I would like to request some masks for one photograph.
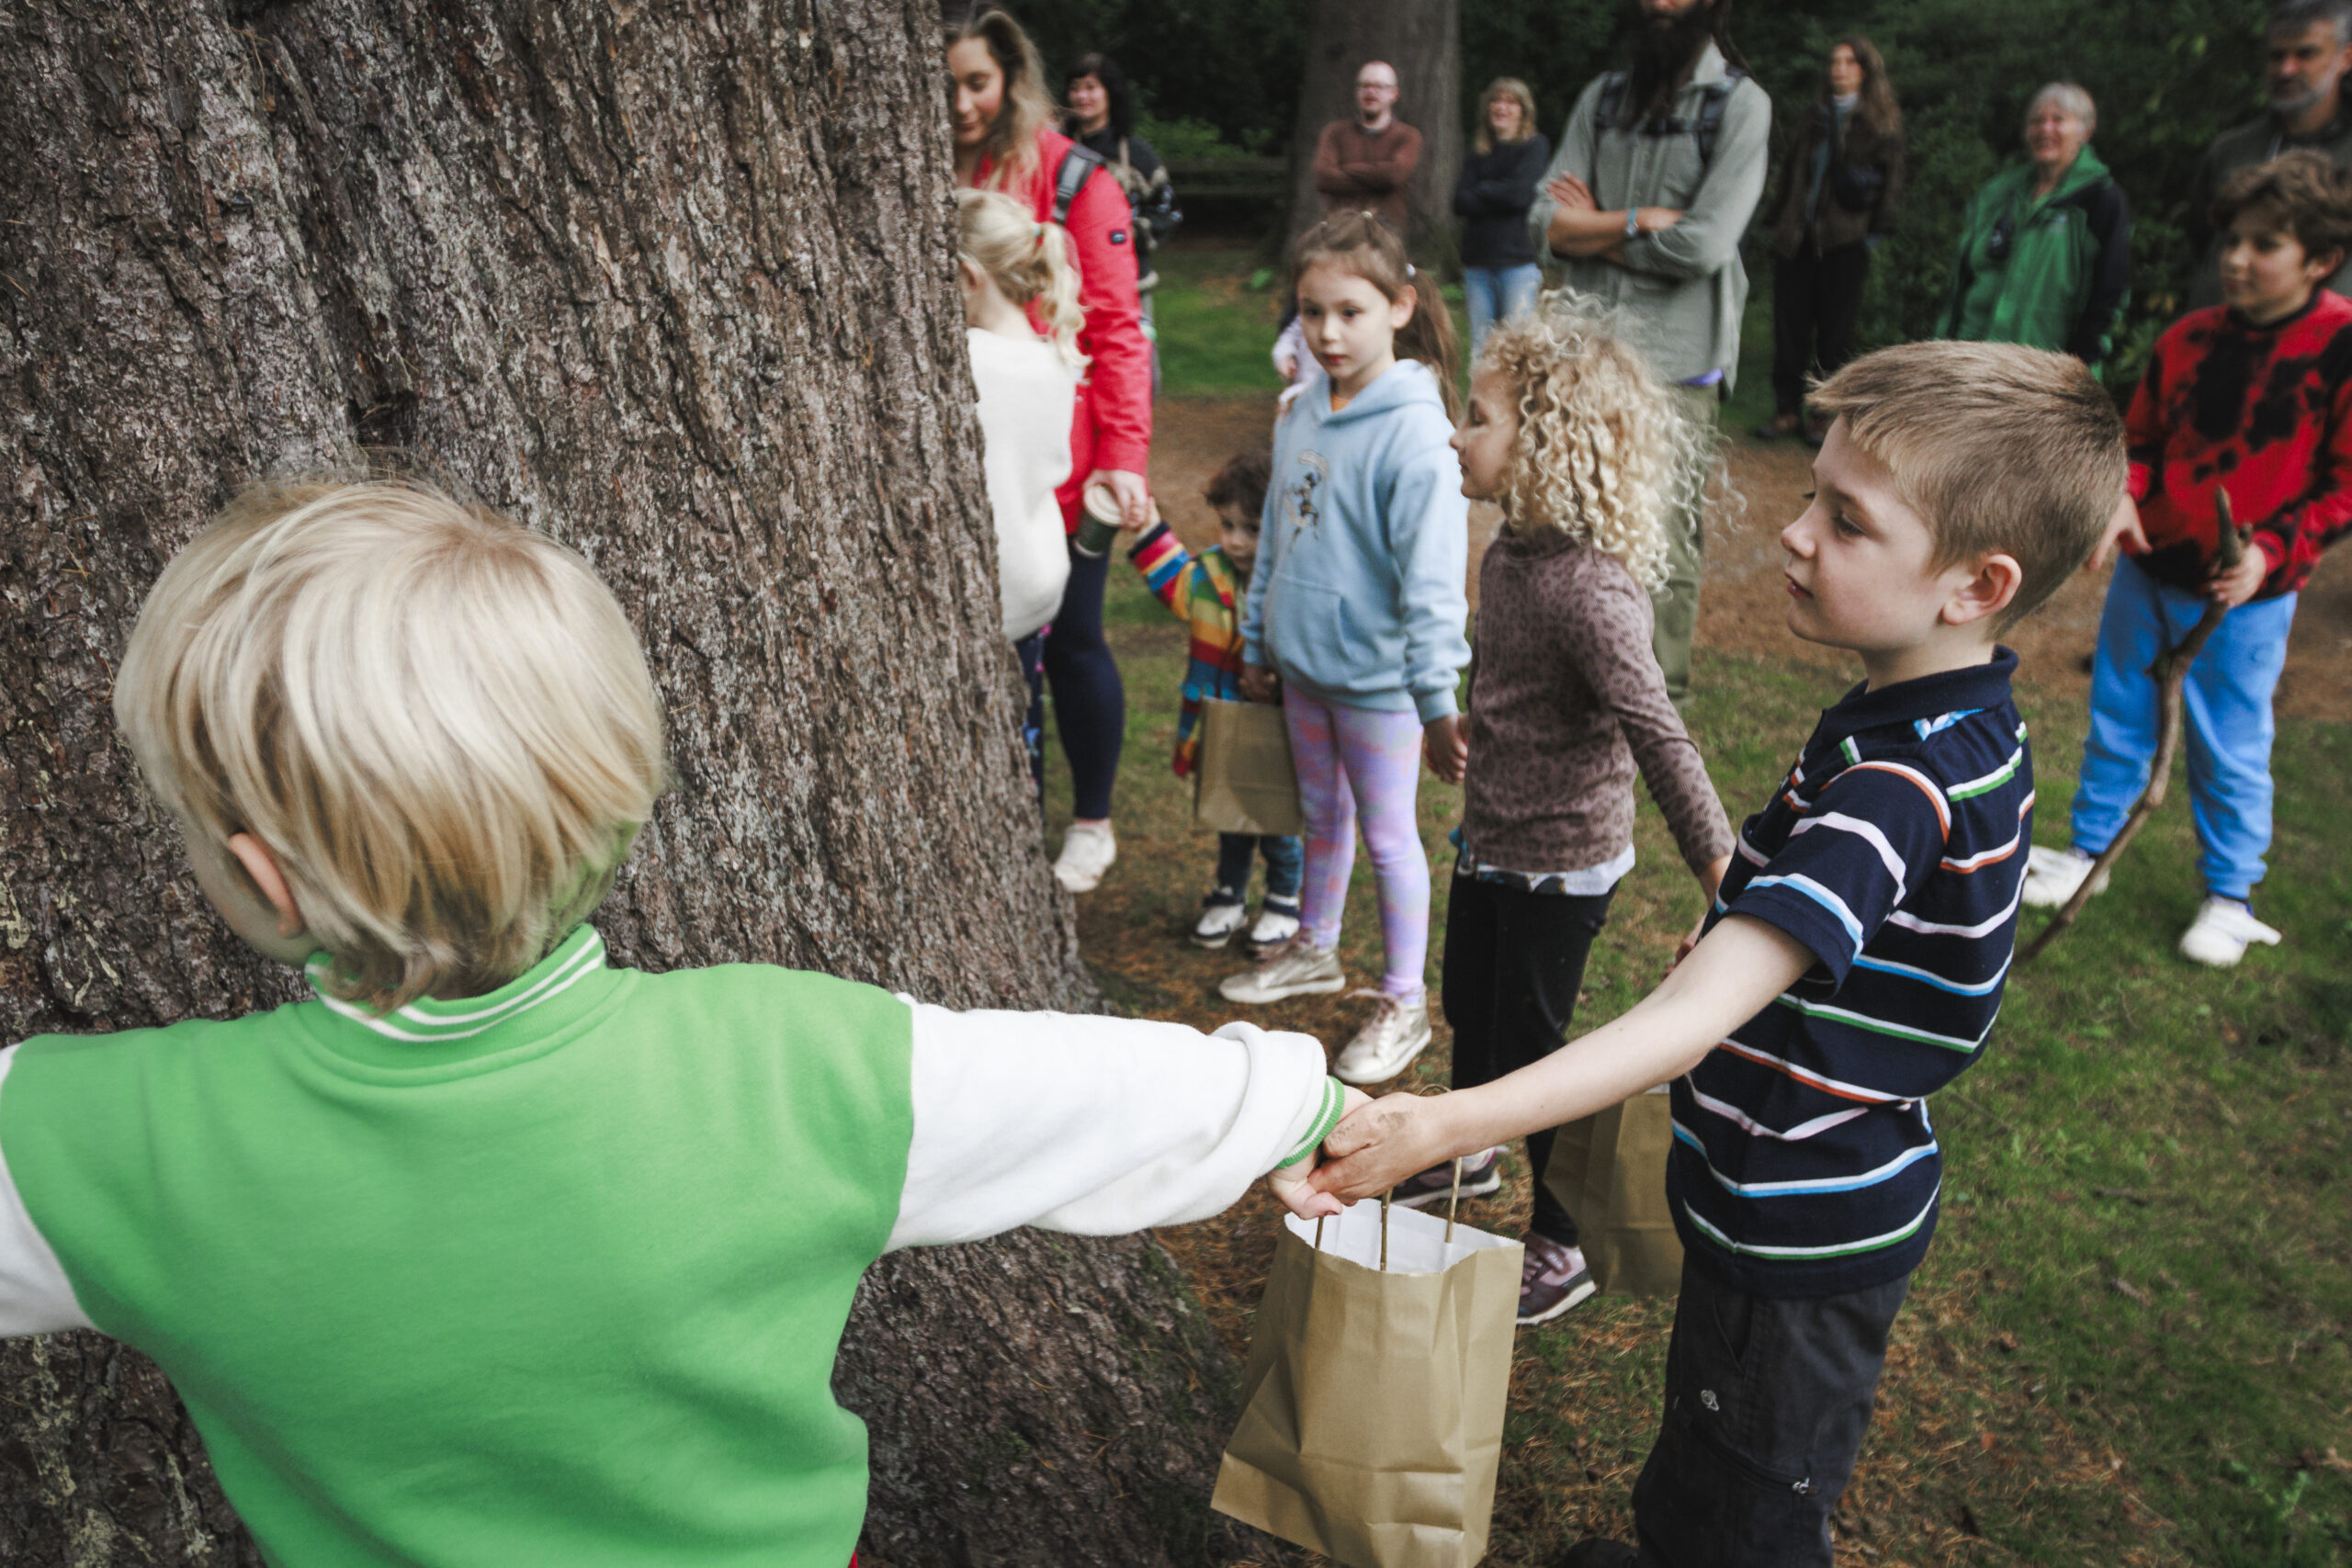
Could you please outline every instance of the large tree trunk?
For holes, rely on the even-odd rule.
[[[1400,91],[1396,114],[1423,135],[1423,154],[1407,190],[1413,249],[1420,258],[1451,261],[1455,253],[1451,202],[1462,152],[1458,0],[1314,0],[1292,156],[1291,233],[1294,238],[1317,220],[1321,202],[1313,186],[1312,161],[1317,138],[1325,123],[1355,116],[1353,87],[1357,72],[1367,60],[1385,59],[1396,70]]]
[[[10,0],[0,21],[0,1039],[243,1013],[294,993],[210,916],[110,726],[107,692],[130,620],[159,568],[239,483],[266,473],[354,466],[384,446],[586,553],[635,616],[668,707],[675,783],[598,922],[619,958],[650,968],[749,958],[820,968],[966,1005],[1093,1006],[1017,753],[1018,675],[999,634],[993,553],[960,317],[950,293],[951,212],[934,0]],[[1233,1368],[1156,1244],[1085,1245],[1029,1235],[883,1265],[867,1283],[839,1374],[845,1399],[870,1417],[877,1460],[868,1554],[894,1564],[1193,1562],[1212,1554],[1205,1500]],[[81,1335],[0,1349],[0,1562],[42,1564],[257,1562],[161,1377],[122,1347]]]

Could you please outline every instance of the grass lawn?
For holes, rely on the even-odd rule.
[[[2285,719],[2279,725],[2278,829],[2261,911],[2288,939],[2226,974],[2196,969],[2171,951],[2199,898],[2185,779],[2077,926],[2034,967],[2017,973],[1984,1059],[1933,1103],[1948,1157],[1942,1227],[1900,1319],[1863,1464],[1838,1516],[1841,1563],[2316,1564],[2352,1562],[2352,1197],[2345,1179],[2352,1082],[2352,724]],[[1082,950],[1108,997],[1131,1013],[1212,1025],[1233,1015],[1213,987],[1238,961],[1182,942],[1215,856],[1168,764],[1184,633],[1123,568],[1113,572],[1110,613],[1131,705],[1118,807],[1122,858],[1102,889],[1080,900]],[[1631,1533],[1626,1495],[1654,1430],[1670,1302],[1604,1300],[1520,1337],[1491,1562],[1535,1567],[1586,1532]],[[1772,660],[1701,649],[1692,726],[1735,821],[1762,800],[1840,683]],[[1636,828],[1641,863],[1623,886],[1589,973],[1581,1026],[1614,1017],[1642,994],[1698,909],[1698,895],[1646,797]],[[1206,264],[1160,299],[1169,384],[1263,391],[1273,309],[1227,267]],[[1237,1352],[1243,1348],[1275,1231],[1274,1207],[1261,1193],[1222,1217],[1165,1235]],[[2061,843],[2085,723],[2080,705],[2023,688],[2040,787],[2038,839]],[[1361,857],[1341,953],[1357,984],[1379,973],[1376,910]],[[1439,942],[1457,793],[1423,777],[1421,820],[1435,874]],[[1317,998],[1262,1010],[1261,1021],[1343,1041],[1359,1004]],[[1516,1235],[1529,1188],[1517,1150],[1505,1192],[1464,1210],[1469,1222]],[[1443,1029],[1410,1081],[1445,1083]],[[1069,812],[1057,751],[1048,806],[1054,842]]]

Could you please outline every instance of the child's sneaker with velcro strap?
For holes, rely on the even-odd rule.
[[[1247,908],[1241,892],[1220,886],[1213,889],[1204,900],[1203,912],[1190,934],[1190,940],[1198,946],[1212,949],[1222,949],[1248,922]]]
[[[2177,946],[2184,957],[2211,966],[2230,967],[2239,964],[2250,943],[2278,945],[2283,933],[2258,919],[2245,901],[2209,895]]]
[[[2095,859],[2074,849],[2057,850],[2033,845],[2029,852],[2022,899],[2027,906],[2041,908],[2060,908],[2073,898],[2093,869]],[[2107,890],[2108,874],[2100,873],[2093,881],[2091,890],[2095,896]]]
[[[1285,897],[1269,894],[1262,902],[1258,919],[1245,940],[1250,947],[1262,952],[1289,940],[1296,934],[1300,926],[1300,905],[1295,897]]]

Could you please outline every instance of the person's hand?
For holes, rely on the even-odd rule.
[[[2105,570],[2115,558],[2119,546],[2126,553],[2135,555],[2145,553],[2151,547],[2141,523],[2135,502],[2127,491],[2122,497],[2101,539],[2085,563],[2085,571],[2094,572]]]
[[[1441,1123],[1444,1096],[1423,1097],[1399,1091],[1374,1100],[1345,1116],[1321,1146],[1324,1159],[1313,1175],[1315,1188],[1344,1201],[1379,1195],[1410,1176],[1452,1157],[1457,1152],[1446,1145]]]
[[[1344,1206],[1341,1201],[1317,1189],[1311,1179],[1325,1158],[1323,1148],[1318,1148],[1311,1156],[1294,1165],[1273,1170],[1268,1177],[1270,1189],[1295,1214],[1306,1219],[1336,1216]],[[1358,1109],[1372,1103],[1370,1097],[1359,1089],[1343,1086],[1342,1119]]]
[[[1444,716],[1430,721],[1425,726],[1424,755],[1429,768],[1440,780],[1450,784],[1460,784],[1465,776],[1467,751],[1466,725],[1459,714]]]
[[[1673,958],[1667,966],[1665,973],[1669,975],[1695,948],[1704,933],[1709,911],[1703,911],[1691,929],[1678,943]]]
[[[1287,381],[1295,380],[1297,376],[1298,357],[1295,355],[1283,355],[1276,362],[1279,373]]]
[[[2267,558],[2257,546],[2250,542],[2245,545],[2238,566],[2225,572],[2217,566],[2207,577],[2204,592],[2211,602],[2233,609],[2245,603],[2259,591],[2269,571]]]
[[[1731,857],[1726,853],[1695,874],[1702,891],[1705,905],[1695,925],[1679,942],[1673,958],[1664,972],[1669,975],[1694,948],[1704,932],[1709,916],[1717,901],[1721,882],[1731,865]]]
[[[1598,204],[1589,187],[1582,179],[1571,173],[1563,172],[1553,176],[1544,186],[1544,191],[1558,207],[1574,210],[1598,210]]]
[[[1148,502],[1145,522],[1141,525],[1131,523],[1123,515],[1119,525],[1123,531],[1130,533],[1141,533],[1150,528],[1156,528],[1161,525],[1163,518],[1155,498]]]
[[[1143,476],[1127,470],[1098,469],[1091,473],[1087,481],[1089,485],[1100,482],[1107,485],[1121,506],[1121,527],[1131,530],[1139,529],[1148,525],[1150,501],[1148,487]]]
[[[1264,666],[1246,662],[1239,678],[1239,687],[1246,701],[1269,705],[1279,700],[1274,674]]]

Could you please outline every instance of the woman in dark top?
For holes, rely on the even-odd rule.
[[[1498,78],[1484,92],[1473,152],[1464,159],[1453,198],[1453,210],[1464,221],[1461,251],[1474,357],[1491,325],[1532,310],[1541,286],[1541,272],[1526,218],[1551,152],[1547,140],[1535,130],[1536,112],[1531,88],[1515,78]]]
[[[1182,221],[1166,168],[1148,141],[1134,132],[1135,108],[1133,91],[1123,71],[1106,54],[1088,53],[1074,62],[1065,88],[1070,112],[1064,123],[1065,133],[1102,158],[1126,195],[1135,221],[1134,243],[1140,288],[1146,292],[1145,317],[1148,328],[1150,319],[1148,293],[1157,281],[1150,261],[1151,251]]]
[[[1880,52],[1863,37],[1849,37],[1832,46],[1824,85],[1784,163],[1771,233],[1774,251],[1775,416],[1754,433],[1766,440],[1801,432],[1816,446],[1823,433],[1804,416],[1807,377],[1832,375],[1853,355],[1853,337],[1871,252],[1894,228],[1904,175],[1904,147],[1899,110]]]

